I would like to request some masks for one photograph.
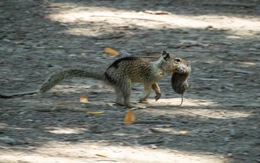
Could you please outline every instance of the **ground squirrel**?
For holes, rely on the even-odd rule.
[[[155,91],[156,95],[155,99],[158,100],[161,96],[160,88],[157,82],[161,79],[167,74],[172,73],[182,73],[183,69],[187,68],[188,64],[185,60],[171,55],[165,51],[163,51],[161,56],[154,62],[150,62],[146,60],[140,58],[134,57],[127,57],[121,58],[115,61],[108,67],[104,73],[98,73],[94,71],[83,70],[75,69],[69,69],[60,71],[52,75],[40,86],[39,90],[30,92],[21,93],[10,95],[6,95],[0,94],[0,98],[10,98],[15,96],[19,96],[31,94],[41,94],[47,91],[63,80],[68,78],[75,77],[81,77],[92,78],[103,81],[114,88],[117,96],[116,101],[117,104],[128,106],[130,105],[130,101],[131,89],[132,83],[143,83],[144,87],[144,96],[140,100],[141,102],[146,100],[150,94],[152,89]]]
[[[171,80],[172,87],[175,92],[182,95],[182,97],[181,102],[179,106],[181,106],[183,102],[183,96],[185,91],[189,89],[190,86],[189,85],[187,79],[189,76],[191,72],[191,67],[189,63],[186,64],[188,65],[183,66],[179,66],[178,69],[179,69],[178,72],[174,72],[172,75]]]

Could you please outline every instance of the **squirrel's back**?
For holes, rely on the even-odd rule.
[[[119,59],[112,63],[107,69],[105,73],[107,79],[111,78],[118,79],[122,77],[126,77],[132,81],[130,82],[145,82],[149,77],[149,76],[153,75],[152,71],[153,71],[152,63],[146,60],[140,58],[134,57],[126,57]]]

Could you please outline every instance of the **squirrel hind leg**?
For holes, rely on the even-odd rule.
[[[132,86],[131,80],[126,78],[121,77],[122,79],[115,85],[114,86],[117,97],[116,102],[119,104],[126,105],[124,106],[129,106],[130,104],[131,88],[131,84]]]
[[[130,106],[131,89],[132,85],[131,81],[130,79],[126,79],[121,86],[121,89],[120,87],[123,97],[124,101],[124,105],[126,106]]]
[[[120,105],[124,105],[123,94],[122,96],[121,90],[120,90],[117,88],[115,88],[116,98],[116,104]]]

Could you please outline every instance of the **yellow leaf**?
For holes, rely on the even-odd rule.
[[[111,48],[105,48],[104,51],[105,53],[110,54],[114,56],[118,56],[121,54],[119,52]]]
[[[124,120],[124,124],[130,125],[131,124],[135,121],[135,116],[133,110],[128,110],[125,116]]]
[[[95,154],[96,156],[103,157],[109,157],[103,154]]]
[[[79,101],[82,103],[88,103],[89,102],[87,96],[81,96]]]
[[[251,66],[255,66],[257,64],[253,62],[240,62],[241,64]]]
[[[98,111],[100,112],[87,112],[87,114],[95,115],[99,114],[103,114],[105,112],[102,111]]]
[[[185,130],[183,130],[178,132],[181,134],[188,134],[189,132]]]

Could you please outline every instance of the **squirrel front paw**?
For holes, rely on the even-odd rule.
[[[158,101],[160,99],[161,95],[161,93],[156,93],[155,100]]]

